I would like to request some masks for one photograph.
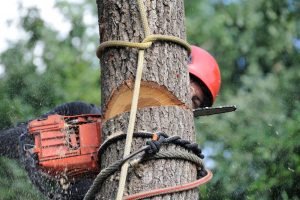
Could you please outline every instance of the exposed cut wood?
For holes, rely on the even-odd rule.
[[[141,85],[138,106],[138,108],[143,108],[153,106],[179,106],[184,104],[177,99],[173,94],[167,90],[165,86],[160,86],[153,82],[142,82]],[[109,102],[104,116],[104,120],[106,120],[128,111],[130,110],[133,92],[133,87],[134,83],[131,81],[127,81],[112,93],[113,94]]]

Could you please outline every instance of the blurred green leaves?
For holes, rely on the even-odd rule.
[[[187,0],[185,4],[186,21],[188,41],[209,51],[215,56],[221,69],[222,79],[222,87],[215,105],[234,104],[239,108],[236,112],[217,116],[203,117],[196,120],[197,138],[206,153],[206,164],[214,171],[214,178],[206,185],[201,187],[200,192],[203,199],[299,199],[300,183],[300,72],[299,68],[300,60],[300,3],[296,0],[258,0],[254,1],[238,0]],[[98,32],[96,6],[95,1],[87,0],[82,3],[71,3],[65,0],[58,0],[56,4],[71,27],[67,35],[63,37],[40,17],[39,10],[35,8],[25,9],[20,16],[21,27],[26,33],[26,37],[19,41],[12,43],[10,47],[0,55],[0,63],[5,66],[5,74],[0,75],[0,128],[7,127],[17,122],[33,118],[61,103],[68,101],[81,100],[99,104],[100,100],[100,93],[98,60],[95,55],[95,49],[98,42]],[[19,177],[15,163],[1,159],[0,164],[0,196],[10,190],[11,185],[15,183],[13,177]],[[17,199],[19,190],[11,190],[6,199]],[[20,182],[26,190],[34,193],[30,186],[25,184],[29,181],[25,180]],[[8,162],[11,166],[7,167]]]
[[[201,118],[196,121],[198,141],[203,145],[204,149],[211,149],[207,161],[213,161],[212,167],[215,173],[214,179],[201,192],[204,199],[299,199],[300,181],[299,161],[300,157],[299,111],[300,97],[299,91],[300,72],[299,68],[300,58],[299,51],[294,43],[295,38],[299,38],[299,16],[300,8],[297,1],[265,1],[261,0],[255,1],[203,1],[199,4],[195,1],[189,1],[186,11],[188,22],[188,37],[192,42],[201,46],[214,54],[220,66],[222,75],[222,87],[217,104],[237,104],[238,110],[234,113]],[[201,5],[193,7],[194,4]]]
[[[0,157],[0,186],[1,184],[0,191],[0,199],[3,200],[22,200],[20,199],[40,200],[44,199],[42,195],[30,184],[30,181],[25,171],[19,167],[18,166],[16,162],[2,157]]]
[[[0,112],[1,129],[10,126],[14,123],[31,119],[47,111],[57,105],[69,101],[74,101],[78,100],[91,102],[97,104],[100,102],[100,74],[98,64],[98,60],[94,54],[98,38],[96,34],[92,35],[86,32],[89,26],[96,26],[96,21],[92,21],[86,26],[81,20],[84,18],[83,13],[88,13],[92,15],[93,10],[84,10],[85,6],[85,2],[71,4],[66,1],[59,1],[56,6],[64,13],[71,25],[69,33],[64,37],[60,36],[58,31],[49,26],[41,17],[38,8],[24,8],[20,7],[20,27],[26,34],[25,38],[16,42],[12,43],[8,49],[0,55],[0,63],[5,67],[5,72],[0,79],[0,92],[2,95],[2,101],[8,104],[5,109],[5,112]]]
[[[0,63],[4,68],[4,73],[0,75],[0,130],[9,127],[17,123],[33,119],[58,105],[67,102],[80,100],[100,105],[100,73],[98,61],[95,55],[95,49],[98,42],[97,29],[96,21],[89,21],[88,26],[82,22],[83,14],[87,14],[97,16],[91,6],[87,11],[84,1],[80,4],[71,4],[66,1],[60,1],[56,6],[65,14],[66,22],[70,23],[70,31],[63,37],[59,31],[52,28],[40,15],[40,11],[36,8],[24,8],[21,6],[19,11],[20,15],[20,32],[25,32],[25,37],[17,41],[11,42],[9,48],[0,55]],[[16,162],[0,157],[0,199],[6,200],[19,199],[41,199],[43,198],[31,184],[26,174]],[[76,12],[69,12],[65,6],[72,10],[76,8]],[[91,28],[95,29],[92,33],[88,32]]]

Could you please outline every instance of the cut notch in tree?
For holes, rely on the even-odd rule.
[[[142,82],[141,84],[139,97],[138,108],[141,108],[157,106],[186,106],[182,102],[177,99],[165,86],[161,86],[154,82]],[[116,116],[122,113],[129,111],[132,102],[133,90],[133,81],[128,80],[114,91],[105,110],[107,111],[104,116],[104,120],[107,120]]]

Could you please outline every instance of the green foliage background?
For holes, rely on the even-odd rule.
[[[222,87],[215,105],[236,104],[239,110],[234,113],[196,119],[198,141],[204,149],[207,165],[214,173],[213,181],[200,188],[202,199],[300,199],[300,87],[300,2],[296,0],[258,0],[254,1],[238,0],[187,0],[185,6],[188,41],[212,52],[220,65],[222,76]],[[87,0],[82,3],[72,3],[62,0],[57,0],[57,7],[71,25],[71,30],[66,37],[60,37],[59,32],[51,28],[40,16],[39,10],[35,8],[20,8],[20,27],[27,33],[27,37],[21,40],[12,42],[7,50],[0,55],[0,62],[5,68],[5,73],[0,75],[0,128],[4,129],[19,122],[33,118],[63,102],[81,100],[100,105],[99,64],[95,54],[95,49],[98,42],[98,34],[96,6],[94,1]],[[38,192],[34,191],[24,173],[14,161],[0,158],[0,199],[20,199],[40,199]],[[88,13],[95,17],[95,23],[85,24],[81,20]],[[42,53],[36,53],[38,49],[42,49]]]

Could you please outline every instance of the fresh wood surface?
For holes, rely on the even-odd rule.
[[[142,108],[154,106],[180,106],[184,104],[177,99],[172,93],[167,90],[165,86],[160,86],[153,82],[142,82],[141,85],[138,106],[138,108]],[[125,84],[121,85],[117,90],[113,92],[113,95],[108,103],[106,111],[104,116],[104,120],[106,120],[116,116],[122,113],[130,111],[133,92],[133,87],[134,83],[131,81],[125,81]]]

